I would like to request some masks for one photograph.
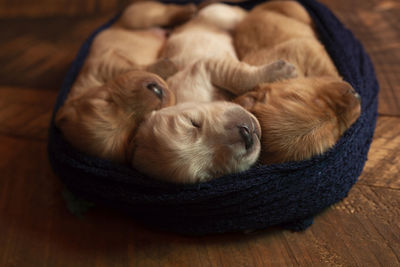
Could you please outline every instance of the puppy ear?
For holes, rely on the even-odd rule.
[[[333,98],[334,104],[335,102],[336,113],[340,114],[344,112],[346,112],[358,107],[360,104],[360,100],[359,96],[355,91],[354,89],[349,83],[340,81],[340,82],[334,81],[336,82],[331,82],[329,85],[329,90],[331,90],[334,92],[338,92],[334,95],[331,96],[335,98],[334,100]]]
[[[55,117],[55,124],[57,128],[62,129],[64,125],[68,123],[68,121],[75,120],[76,120],[77,114],[76,109],[71,105],[67,103],[66,103],[59,109]]]
[[[327,92],[328,92],[324,98],[326,98],[325,101],[328,105],[333,111],[339,119],[339,122],[342,126],[343,130],[341,132],[355,122],[360,115],[361,111],[361,106],[360,97],[355,91],[351,85],[346,82],[339,81],[335,81],[328,84],[326,88]]]
[[[130,131],[130,128],[125,127],[124,121],[125,117],[121,115],[121,110],[109,96],[110,92],[108,90],[104,90],[100,87],[91,89],[96,91],[89,92],[83,96],[67,101],[65,105],[59,110],[56,116],[55,122],[57,126],[62,132],[65,139],[73,146],[80,151],[91,155],[123,163],[125,159],[124,155],[126,146]],[[128,127],[136,127],[133,121]]]
[[[83,116],[93,114],[93,112],[97,113],[96,109],[104,110],[104,107],[109,104],[110,96],[109,91],[105,89],[104,85],[100,87],[92,88],[83,94],[71,99],[67,99],[63,106],[59,109],[55,117],[55,124],[58,128],[62,130],[73,125],[76,125],[77,122],[82,120]]]

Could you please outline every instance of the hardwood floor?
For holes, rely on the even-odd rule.
[[[393,115],[400,116],[400,15],[400,1],[393,0],[353,0],[349,1],[343,0],[336,1],[328,0],[322,0],[322,2],[332,9],[341,21],[352,30],[355,35],[361,40],[365,48],[374,63],[381,89],[379,97],[379,114],[392,116]]]
[[[68,212],[62,196],[63,186],[51,170],[47,157],[47,129],[54,102],[61,82],[80,45],[90,32],[105,21],[111,15],[103,14],[89,17],[17,18],[0,19],[0,140],[0,266],[221,266],[400,266],[400,48],[400,5],[398,1],[360,0],[323,0],[356,35],[362,42],[373,60],[381,87],[378,122],[368,161],[358,183],[353,188],[345,200],[331,207],[315,218],[314,226],[303,232],[297,233],[279,229],[270,229],[249,234],[230,234],[199,237],[185,237],[148,228],[135,222],[127,216],[102,207],[93,208],[80,219]]]

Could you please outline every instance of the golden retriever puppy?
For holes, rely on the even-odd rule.
[[[199,102],[230,99],[232,93],[237,95],[245,92],[253,88],[259,83],[268,82],[295,76],[295,68],[286,62],[279,60],[257,67],[239,62],[234,47],[230,31],[246,16],[246,11],[238,7],[218,3],[209,5],[199,11],[195,17],[172,32],[162,52],[162,56],[171,60],[179,71],[167,80],[170,88],[176,95],[177,103],[197,101]]]
[[[99,87],[89,88],[77,97],[70,97],[57,113],[55,120],[55,124],[62,132],[65,138],[77,149],[84,153],[122,163],[126,162],[125,155],[127,146],[135,135],[138,126],[142,121],[145,115],[155,110],[175,104],[175,99],[164,80],[157,75],[141,71],[129,71],[118,76],[114,79]]]
[[[226,174],[243,171],[247,169],[257,161],[260,150],[260,139],[261,135],[259,123],[255,117],[240,106],[229,102],[187,102],[152,112],[140,126],[129,149],[131,164],[138,170],[157,179],[180,183],[190,183],[206,181]]]
[[[348,83],[326,76],[328,77],[301,78],[268,84],[263,84],[253,91],[237,98],[235,102],[243,106],[258,118],[262,129],[263,137],[261,141],[262,147],[260,162],[267,164],[303,160],[322,153],[334,146],[339,138],[356,120],[360,114],[360,103],[354,90]]]
[[[280,59],[286,60],[295,66],[297,71],[297,77],[308,76],[332,76],[341,79],[333,63],[325,49],[318,39],[312,27],[311,18],[303,7],[298,3],[294,1],[271,1],[254,8],[244,20],[238,24],[235,30],[234,37],[235,47],[241,60],[249,64],[259,66]]]
[[[175,98],[162,78],[149,72],[157,73],[163,76],[168,76],[170,72],[175,70],[173,65],[167,60],[156,61],[166,39],[165,31],[160,28],[148,28],[146,27],[168,26],[183,22],[191,17],[195,11],[195,6],[191,4],[183,6],[162,4],[157,2],[138,2],[129,6],[114,25],[98,34],[91,45],[90,51],[82,70],[72,88],[65,103],[58,112],[55,119],[55,124],[62,132],[65,138],[76,148],[84,153],[119,162],[124,162],[126,146],[133,136],[137,128],[147,113],[175,103]]]
[[[359,96],[351,86],[342,80],[328,54],[314,33],[310,17],[301,5],[293,1],[272,1],[256,7],[237,27],[235,31],[235,43],[238,53],[243,61],[253,65],[262,65],[280,58],[292,63],[297,69],[298,78],[266,84],[260,84],[255,90],[237,98],[235,102],[240,104],[254,114],[260,122],[263,134],[262,149],[260,158],[263,163],[277,163],[289,161],[303,160],[322,153],[332,147],[343,133],[356,121],[360,114],[360,105]]]
[[[234,31],[234,38],[235,48],[240,59],[242,59],[251,52],[255,52],[262,49],[271,48],[276,45],[284,43],[286,41],[298,38],[317,39],[315,32],[312,27],[312,19],[304,8],[298,3],[294,1],[270,1],[253,8],[245,19],[238,23]]]
[[[94,40],[91,46],[90,51],[82,70],[69,94],[79,94],[87,88],[91,88],[95,86],[100,86],[117,75],[129,70],[146,70],[158,74],[164,79],[176,71],[173,65],[167,60],[162,59],[158,61],[159,54],[166,40],[166,31],[158,27],[175,25],[189,19],[194,15],[196,8],[194,4],[184,5],[164,4],[152,1],[146,2],[137,2],[132,4],[126,8],[117,22],[109,28],[99,33]]]

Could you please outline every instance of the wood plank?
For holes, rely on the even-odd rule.
[[[368,161],[359,180],[359,183],[367,185],[390,188],[400,190],[400,118],[394,117],[388,117],[380,116],[377,123],[377,126],[368,156]]]
[[[399,252],[400,248],[400,228],[398,222],[400,218],[400,191],[391,189],[377,188],[361,185],[356,185],[345,200],[335,205],[316,218],[314,225],[308,230],[302,233],[283,232],[300,266],[398,266],[400,262]]]
[[[45,19],[20,19],[0,20],[0,31],[2,34],[0,37],[0,63],[0,85],[17,86],[26,86],[32,88],[58,89],[59,88],[70,65],[74,59],[79,48],[92,31],[107,21],[112,15],[108,15],[77,19],[67,18]]]
[[[266,247],[271,250],[259,251],[254,254],[247,254],[259,244],[253,241],[255,237],[238,234],[192,238],[152,230],[136,224],[126,216],[104,209],[97,209],[87,214],[83,220],[77,218],[68,213],[61,197],[61,184],[51,172],[48,165],[45,143],[4,137],[0,136],[0,172],[3,176],[0,180],[0,242],[0,266],[94,266],[204,266],[210,264],[210,266],[261,266],[277,255],[284,262],[290,262],[284,243],[279,242],[280,232],[267,234],[269,238]]]
[[[131,1],[127,0],[88,0],[84,1],[76,0],[60,0],[56,1],[50,0],[40,0],[36,1],[26,0],[12,1],[2,0],[0,3],[0,18],[31,17],[37,18],[39,17],[62,16],[80,16],[97,14],[107,12],[111,10],[118,10]]]
[[[394,0],[350,0],[352,1],[344,0],[320,0],[318,1],[324,4],[336,12],[347,11],[348,11],[350,6],[354,9],[356,9],[373,10],[371,9],[384,10],[398,8],[400,8],[400,4],[398,1]]]
[[[350,192],[348,198],[328,209],[316,218],[313,226],[304,232],[298,233],[276,229],[265,230],[246,235],[240,234],[213,235],[201,237],[186,237],[147,228],[124,215],[99,206],[85,215],[83,219],[76,218],[67,211],[61,195],[62,185],[51,171],[47,159],[46,143],[0,136],[0,197],[0,266],[118,266],[315,266],[395,266],[399,265],[400,237],[400,190],[373,186],[359,183]],[[377,134],[388,138],[396,133],[387,133],[388,122],[384,119],[379,125]],[[387,120],[398,120],[396,117]]]
[[[48,133],[48,128],[57,93],[56,91],[46,90],[39,90],[22,88],[6,87],[0,87],[0,134],[5,135],[26,138],[41,140],[46,141]]]
[[[400,180],[399,176],[400,150],[399,85],[398,45],[400,38],[398,33],[399,1],[359,0],[322,0],[330,4],[343,22],[351,28],[364,44],[374,61],[382,88],[379,113],[394,115],[398,117],[380,116],[367,163],[359,181],[345,200],[328,209],[316,218],[313,226],[305,232],[297,233],[275,229],[256,232],[248,235],[239,234],[214,235],[202,237],[186,237],[147,228],[136,223],[127,216],[102,207],[93,209],[81,219],[72,216],[67,210],[61,195],[63,187],[51,170],[47,158],[46,143],[48,122],[59,85],[78,48],[90,32],[105,21],[108,17],[72,18],[0,20],[0,107],[0,266],[204,266],[400,266]],[[113,1],[99,0],[95,2],[111,6]],[[89,11],[84,3],[81,10]]]
[[[382,1],[374,0],[370,0],[366,1],[358,0],[349,1],[343,0],[338,1],[322,0],[327,6],[331,8],[341,21],[360,39],[374,64],[381,90],[379,96],[379,114],[384,115],[400,115],[400,26],[400,2],[391,0]]]
[[[3,84],[17,86],[28,86],[38,88],[58,88],[70,64],[74,58],[78,49],[88,35],[98,26],[107,20],[114,13],[110,11],[108,15],[76,19],[70,18],[22,19],[6,19],[0,20],[0,30],[3,34],[0,38],[0,62],[5,62],[0,67],[0,80]],[[375,65],[379,82],[381,86],[379,113],[389,115],[400,115],[400,79],[398,73],[400,73],[400,32],[398,27],[400,20],[400,4],[393,1],[382,1],[372,0],[363,2],[351,1],[340,1],[341,5],[334,1],[323,0],[355,34],[362,42],[369,53]],[[353,11],[353,5],[357,7]],[[114,9],[108,6],[109,10]]]
[[[0,18],[37,18],[61,16],[69,16],[73,17],[80,16],[96,15],[121,10],[130,3],[139,0],[88,0],[84,1],[78,0],[39,0],[35,1],[27,0],[12,1],[8,0],[0,0]],[[244,0],[229,0],[226,2],[240,2]]]

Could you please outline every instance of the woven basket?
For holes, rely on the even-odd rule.
[[[54,115],[65,100],[68,93],[83,64],[95,35],[113,23],[115,18],[96,30],[82,46],[66,77],[56,102],[50,128],[48,148],[49,158],[54,171],[73,194],[95,203],[110,206],[128,213],[140,222],[167,230],[187,234],[202,234],[241,231],[248,229],[263,229],[277,224],[294,230],[302,230],[311,225],[313,216],[329,206],[343,199],[357,180],[364,166],[376,123],[378,85],[371,61],[358,41],[326,7],[313,0],[298,1],[308,10],[314,21],[321,40],[329,53],[343,78],[352,85],[362,98],[362,109],[361,116],[341,138],[335,146],[324,154],[305,161],[254,167],[246,172],[224,176],[209,182],[187,185],[178,185],[154,180],[131,168],[79,153],[64,140],[61,133],[54,125]],[[264,1],[248,1],[237,5],[248,9]],[[164,1],[171,3],[175,1]]]

